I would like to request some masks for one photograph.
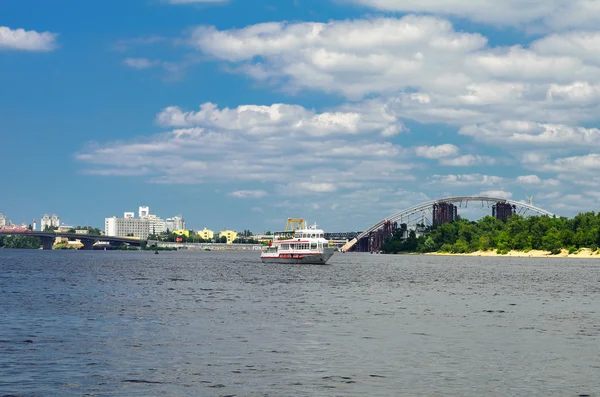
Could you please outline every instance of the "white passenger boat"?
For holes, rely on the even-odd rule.
[[[326,264],[337,249],[332,243],[325,239],[323,230],[317,229],[316,225],[307,228],[304,220],[289,218],[287,222],[285,232],[274,232],[273,241],[268,246],[264,247],[261,253],[261,262],[266,263],[299,264]]]

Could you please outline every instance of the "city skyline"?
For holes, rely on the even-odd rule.
[[[486,195],[526,202],[532,197],[535,205],[562,216],[600,209],[600,190],[595,187],[600,164],[598,117],[600,105],[600,64],[595,54],[600,39],[599,14],[586,0],[483,1],[478,2],[394,0],[185,0],[78,1],[67,0],[58,5],[42,0],[0,3],[0,85],[7,94],[0,97],[0,135],[3,163],[11,166],[3,175],[0,211],[15,223],[29,224],[46,213],[59,215],[62,223],[103,228],[104,219],[145,203],[158,214],[184,213],[189,227],[261,231],[282,229],[288,217],[301,217],[330,231],[362,230],[392,214],[425,201],[460,195]],[[484,212],[469,207],[459,213],[474,220]]]

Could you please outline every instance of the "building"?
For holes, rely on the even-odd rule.
[[[211,230],[204,228],[204,230],[200,231],[197,232],[197,235],[203,239],[206,240],[212,240],[214,237],[214,232]]]
[[[60,226],[60,219],[58,215],[54,214],[51,216],[48,214],[44,214],[42,218],[41,217],[40,227],[40,231],[45,231],[46,229],[54,227],[57,228]]]
[[[171,230],[169,231],[178,230],[183,230],[187,229],[186,224],[182,216],[174,216],[176,217],[166,219],[166,229]]]
[[[139,218],[143,218],[148,216],[150,215],[149,208],[148,206],[139,206],[139,213],[138,211]]]
[[[173,230],[172,233],[180,236],[184,236],[189,237],[189,230]]]
[[[63,226],[59,226],[56,230],[56,232],[61,233],[68,233],[69,229],[70,230],[74,228],[72,226],[62,225]]]
[[[146,217],[150,222],[150,227],[149,234],[151,235],[156,234],[156,235],[164,233],[167,229],[166,222],[162,219],[155,215],[150,214]]]
[[[6,226],[6,216],[4,214],[0,213],[0,227],[2,227]]]
[[[110,218],[105,218],[105,235],[113,237],[136,237],[145,240],[147,239],[150,232],[151,221],[146,218],[124,218],[112,217]]]
[[[222,238],[224,235],[227,239],[227,244],[232,244],[233,242],[237,237],[237,233],[234,231],[228,230],[224,230],[226,231],[221,231],[219,234],[219,238]]]
[[[125,212],[124,215],[123,219],[128,219],[135,218],[135,213],[133,212]]]

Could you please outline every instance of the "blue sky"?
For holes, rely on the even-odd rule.
[[[4,165],[0,211],[16,223],[29,222],[45,213],[57,213],[65,223],[101,226],[105,218],[146,205],[163,218],[182,213],[191,228],[272,230],[283,226],[286,217],[303,217],[330,230],[361,230],[395,212],[427,200],[456,195],[486,194],[520,201],[533,194],[535,205],[568,217],[582,211],[597,210],[600,130],[596,129],[600,102],[600,4],[583,0],[520,0],[467,2],[460,0],[336,0],[200,1],[196,0],[54,1],[0,2],[0,146]]]

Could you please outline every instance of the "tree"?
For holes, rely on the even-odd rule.
[[[227,237],[225,236],[220,237],[218,240],[220,243],[227,243]]]

